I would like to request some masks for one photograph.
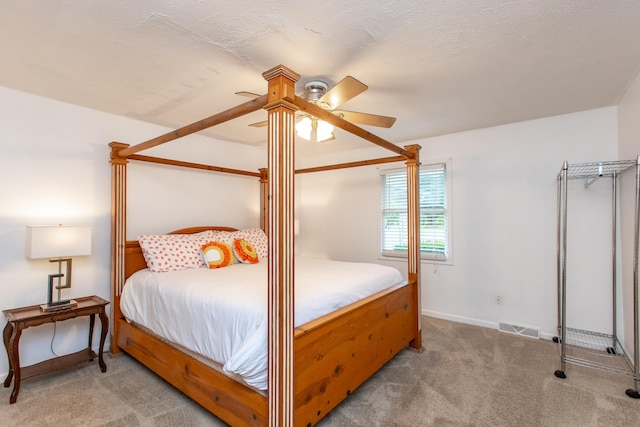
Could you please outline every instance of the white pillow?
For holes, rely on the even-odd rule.
[[[145,235],[139,236],[138,241],[141,247],[145,260],[150,271],[155,272],[162,272],[192,268],[206,267],[202,255],[201,247],[206,243],[212,239],[212,231],[205,231],[200,233],[192,234]]]

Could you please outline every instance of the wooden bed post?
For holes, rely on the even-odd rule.
[[[268,81],[268,99],[265,108],[268,112],[268,164],[267,183],[269,191],[267,209],[268,220],[266,224],[269,242],[268,263],[268,319],[269,323],[268,352],[268,410],[270,427],[292,427],[295,406],[294,391],[294,255],[293,247],[294,229],[294,172],[295,104],[295,84],[300,76],[286,67],[280,65],[263,73],[263,77]]]
[[[260,175],[260,227],[268,236],[268,207],[269,203],[268,197],[269,193],[268,182],[268,169],[266,168],[259,169]]]
[[[419,155],[420,145],[409,145],[404,148],[415,155],[413,159],[407,159],[406,163],[407,173],[407,201],[408,223],[408,276],[409,282],[415,281],[416,313],[415,324],[416,332],[415,337],[410,343],[410,347],[418,350],[422,350],[421,315],[421,290],[420,269],[421,261],[420,238],[420,190],[419,167],[420,166]]]
[[[112,323],[110,349],[112,354],[119,354],[121,351],[116,342],[118,323],[121,316],[119,299],[125,278],[125,257],[126,235],[126,173],[128,160],[124,157],[120,157],[118,152],[123,149],[130,146],[127,144],[116,142],[109,143],[111,149],[110,162],[112,166],[112,190],[111,201],[112,219],[111,223],[112,235],[112,245],[111,278],[112,282],[111,321]]]

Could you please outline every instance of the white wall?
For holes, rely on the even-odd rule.
[[[613,107],[421,140],[423,162],[452,158],[454,265],[423,264],[423,309],[427,314],[489,326],[501,320],[541,327],[548,336],[556,333],[556,177],[563,160],[578,162],[618,159],[617,112]],[[74,287],[65,294],[70,297],[95,294],[109,299],[110,175],[107,143],[114,140],[134,144],[161,134],[167,129],[6,89],[0,87],[0,126],[2,130],[0,166],[1,189],[0,230],[0,310],[44,302],[47,278],[52,266],[45,260],[27,260],[24,255],[25,225],[40,223],[91,224],[94,235],[91,257],[74,259]],[[198,172],[177,171],[169,167],[137,164],[129,167],[130,202],[128,239],[142,233],[156,233],[196,224],[221,224],[241,227],[258,226],[258,180]],[[303,254],[348,260],[377,262],[379,212],[378,171],[376,166],[298,176],[296,204],[301,231],[298,250]],[[183,160],[251,170],[264,166],[265,151],[199,137],[188,137],[173,148],[169,145],[152,150],[149,155],[169,155],[168,151],[180,152]],[[27,330],[21,340],[21,362],[26,365],[51,357],[50,346],[53,328],[49,325]],[[85,346],[88,322],[78,319],[60,323],[53,347],[59,353],[69,353]],[[315,159],[300,159],[303,166],[389,156],[385,150],[375,148],[334,153]],[[580,263],[595,266],[590,275],[607,276],[608,263],[599,263],[608,256],[588,249],[589,245],[578,244],[574,251],[587,260]],[[596,220],[586,222],[588,228],[610,210],[606,202],[593,210]],[[600,295],[584,292],[585,304],[599,304]],[[594,328],[600,328],[601,318],[586,315],[575,320],[595,322]],[[7,360],[0,356],[0,376],[8,372]],[[496,293],[504,297],[502,306],[493,304]],[[405,270],[404,262],[382,261]],[[597,187],[582,202],[599,195]],[[188,206],[187,200],[196,200],[196,205]]]
[[[625,330],[624,336],[625,348],[633,360],[634,355],[633,318],[633,278],[634,214],[635,172],[631,171],[622,176],[620,180],[621,204],[621,246],[623,293],[622,291]],[[640,75],[631,84],[618,107],[619,149],[621,159],[637,159],[640,153]]]
[[[0,242],[0,310],[42,303],[46,300],[47,275],[54,272],[55,266],[46,260],[28,260],[25,256],[26,224],[87,224],[93,228],[92,256],[75,258],[73,262],[73,288],[63,292],[63,297],[76,297],[95,294],[110,300],[110,171],[108,143],[115,140],[133,145],[169,131],[163,128],[39,97],[0,87]],[[229,225],[241,228],[259,226],[259,184],[256,178],[237,177],[199,171],[193,172],[131,162],[129,168],[131,186],[128,195],[131,200],[128,237],[133,238],[142,233],[160,233],[187,226],[199,225]],[[180,141],[178,149],[162,146],[148,154],[161,155],[169,151],[180,151],[183,160],[255,171],[266,163],[264,152],[258,149],[193,136]],[[20,341],[21,365],[26,366],[51,357],[52,324],[26,329]],[[88,324],[87,318],[69,320],[58,324],[53,347],[61,355],[86,347]],[[0,356],[0,376],[4,377],[9,368],[6,356]],[[197,202],[189,206],[189,200]]]
[[[420,140],[422,162],[452,158],[453,265],[422,264],[423,312],[435,316],[494,327],[499,320],[540,327],[548,337],[556,334],[556,216],[556,178],[564,160],[574,163],[617,159],[616,109],[612,107]],[[378,168],[393,167],[384,165],[300,175],[301,195],[298,211],[301,233],[298,237],[302,254],[357,261],[377,262],[379,211]],[[594,237],[607,243],[602,251],[591,250],[593,243],[576,241],[571,248],[572,286],[582,286],[585,277],[610,278],[610,236],[602,237],[610,228],[610,204],[607,199],[589,212],[594,215],[592,221],[577,221],[572,229],[580,239],[579,227],[598,227]],[[601,294],[609,292],[609,281],[602,289],[590,289],[571,296],[575,309],[571,320],[597,330],[606,328],[611,318],[600,314]],[[374,148],[325,158],[316,161],[320,164],[385,157],[390,154]],[[576,198],[583,204],[600,197],[602,191],[594,184],[589,193],[576,189]],[[405,270],[405,262],[383,261]],[[503,303],[497,307],[494,300],[495,295],[502,295]],[[604,232],[598,221],[604,217]],[[596,308],[582,309],[582,305]]]

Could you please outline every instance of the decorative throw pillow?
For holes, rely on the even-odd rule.
[[[137,238],[139,243],[149,270],[153,272],[162,272],[192,268],[199,268],[205,266],[201,253],[201,246],[211,239],[211,232],[204,232],[195,234],[143,235]]]
[[[262,229],[258,228],[252,228],[250,229],[246,229],[234,232],[234,238],[243,239],[248,241],[255,249],[257,254],[259,258],[264,258],[268,256],[268,239],[265,233]]]
[[[242,263],[255,264],[259,262],[259,259],[255,249],[252,244],[248,241],[244,239],[240,239],[236,238],[233,242],[233,250],[234,254],[238,260]]]
[[[224,242],[216,241],[205,243],[201,248],[204,260],[207,266],[211,269],[225,267],[234,264],[234,256],[230,245]]]

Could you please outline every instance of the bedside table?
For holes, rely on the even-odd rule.
[[[42,312],[40,305],[31,306],[2,311],[8,320],[3,332],[4,343],[9,361],[9,372],[4,382],[4,387],[9,387],[14,376],[14,385],[10,400],[11,405],[16,402],[19,391],[21,380],[42,374],[65,369],[86,361],[92,361],[97,355],[101,371],[106,372],[107,368],[103,358],[103,348],[109,325],[105,307],[110,302],[97,296],[76,298],[77,306],[54,312]],[[29,327],[61,321],[82,316],[90,316],[88,347],[78,352],[53,358],[27,367],[21,367],[19,360],[19,341],[22,331]],[[96,313],[99,317],[101,322],[101,329],[99,351],[98,356],[91,348]]]

